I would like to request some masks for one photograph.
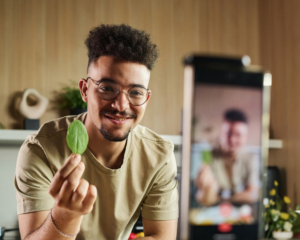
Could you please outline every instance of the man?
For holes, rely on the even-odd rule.
[[[102,25],[93,29],[86,40],[89,58],[87,78],[80,80],[79,85],[83,101],[88,103],[87,113],[76,116],[69,116],[45,123],[36,134],[30,135],[21,147],[18,158],[15,182],[17,193],[19,222],[22,239],[35,240],[85,239],[89,240],[100,239],[115,240],[128,239],[133,226],[138,218],[142,207],[142,213],[145,237],[140,239],[176,239],[178,211],[178,195],[176,187],[176,167],[172,143],[161,138],[149,129],[138,125],[142,119],[152,92],[147,89],[150,77],[150,72],[158,56],[157,46],[151,42],[148,34],[125,25]],[[73,155],[67,145],[66,136],[68,127],[75,118],[83,122],[89,136],[88,149],[81,155]]]
[[[252,154],[243,148],[246,145],[248,137],[248,122],[246,116],[241,110],[231,109],[225,113],[223,122],[221,126],[219,140],[216,147],[212,150],[212,162],[209,164],[204,164],[199,172],[195,182],[198,190],[196,194],[196,199],[200,204],[209,206],[217,203],[223,200],[228,200],[235,203],[254,203],[258,198],[259,176],[259,168],[258,159]]]

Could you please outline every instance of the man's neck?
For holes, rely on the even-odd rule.
[[[234,162],[236,158],[236,154],[238,153],[234,152],[233,152],[225,150],[220,146],[222,145],[218,145],[214,148],[213,152],[214,156],[220,157],[221,158],[225,160],[225,159],[230,161]]]
[[[221,155],[224,160],[226,165],[230,166],[234,164],[236,160],[236,153],[234,152],[225,151],[221,149],[220,150]]]
[[[116,142],[108,141],[108,140],[104,138],[99,129],[97,129],[93,123],[90,120],[87,114],[84,124],[86,127],[89,138],[88,148],[89,146],[89,148],[100,163],[106,167],[113,169],[115,169],[119,168],[122,164],[124,156],[126,144],[126,140],[125,140],[121,142]]]

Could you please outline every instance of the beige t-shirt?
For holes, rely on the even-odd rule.
[[[88,148],[82,155],[82,161],[86,165],[83,177],[91,184],[95,185],[99,193],[92,212],[84,216],[81,226],[81,230],[76,239],[97,240],[101,239],[114,240],[123,240],[128,238],[133,227],[139,216],[141,209],[143,218],[154,220],[169,220],[178,218],[178,200],[177,183],[175,179],[177,172],[176,163],[173,152],[173,144],[146,128],[138,125],[131,132],[128,137],[123,164],[119,169],[109,169],[102,165]],[[54,200],[47,192],[54,175],[62,166],[71,153],[66,141],[67,128],[73,120],[80,119],[83,123],[86,113],[76,116],[65,117],[46,123],[34,134],[28,136],[21,148],[18,157],[16,170],[15,183],[18,206],[17,207],[18,214],[47,210],[51,209],[54,204]]]
[[[260,179],[259,178],[260,174],[259,165],[259,159],[251,153],[241,149],[237,155],[234,163],[232,166],[232,179],[230,179],[226,170],[224,159],[218,154],[213,154],[213,160],[211,164],[212,171],[219,184],[220,188],[224,190],[230,190],[235,193],[244,191],[245,187],[250,185],[254,186],[259,187],[259,183]]]

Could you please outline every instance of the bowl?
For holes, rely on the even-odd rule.
[[[293,232],[277,232],[275,231],[272,233],[273,237],[274,238],[278,240],[287,240],[292,238],[293,236]]]

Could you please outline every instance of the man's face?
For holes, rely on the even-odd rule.
[[[220,139],[221,149],[225,152],[232,153],[230,154],[235,154],[240,148],[246,144],[248,137],[248,126],[246,123],[242,122],[234,122],[224,121],[222,124],[221,128]]]
[[[105,139],[112,141],[122,141],[126,139],[131,129],[132,129],[139,124],[143,117],[148,101],[140,106],[133,106],[128,100],[126,95],[122,90],[120,93],[114,100],[104,100],[99,97],[97,90],[98,86],[89,79],[88,82],[82,79],[80,84],[80,87],[84,101],[88,102],[88,116],[93,126],[101,132]],[[150,77],[150,72],[146,66],[136,63],[130,62],[111,56],[102,56],[95,62],[90,64],[87,76],[97,81],[103,79],[109,79],[116,82],[122,89],[129,90],[132,86],[141,85],[147,89]]]

